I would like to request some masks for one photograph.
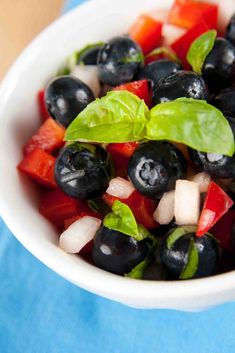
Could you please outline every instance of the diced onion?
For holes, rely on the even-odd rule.
[[[133,184],[132,186],[131,182],[125,179],[120,177],[116,177],[110,181],[109,186],[106,191],[106,193],[119,198],[124,199],[128,198],[134,191],[135,190]]]
[[[188,178],[188,180],[192,181],[198,184],[200,193],[207,192],[211,179],[211,178],[207,173],[203,172],[202,172]]]
[[[177,180],[176,184],[175,195],[175,211],[174,209],[176,223],[179,225],[195,225],[198,223],[200,208],[200,193],[198,184],[192,181],[182,180]]]
[[[101,89],[101,88],[98,76],[98,70],[97,66],[93,65],[78,65],[74,66],[71,72],[71,75],[79,79],[85,83],[93,92],[95,97],[98,97],[100,93]]]
[[[174,207],[175,195],[175,191],[170,191],[165,193],[164,193],[153,215],[154,220],[160,224],[160,225],[164,225],[168,224],[173,220],[174,216]]]
[[[162,45],[165,46],[169,46],[172,44],[182,36],[186,31],[185,29],[177,26],[166,23],[163,25],[162,32],[163,41]]]
[[[167,22],[169,14],[169,9],[165,8],[161,8],[161,9],[152,10],[147,13],[150,17],[154,18],[155,20],[163,23]]]
[[[59,244],[62,249],[68,253],[77,253],[89,242],[93,239],[101,224],[101,220],[97,218],[89,216],[84,216],[70,225],[65,231],[61,234]]]

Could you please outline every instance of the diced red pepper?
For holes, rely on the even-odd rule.
[[[38,148],[40,148],[49,153],[50,153],[63,146],[63,140],[65,132],[65,131],[64,127],[60,126],[56,121],[51,118],[48,118],[26,144],[24,147],[24,154],[26,155],[34,150]]]
[[[227,211],[232,207],[233,203],[232,199],[213,181],[211,181],[208,190],[206,197],[201,214],[199,220],[198,227],[196,235],[201,236],[212,228]]]
[[[186,57],[189,49],[193,41],[202,34],[208,31],[210,29],[209,28],[206,23],[202,21],[190,29],[182,36],[171,45],[171,47],[173,50],[177,55],[182,62],[185,68],[189,70],[190,66],[187,61]]]
[[[235,232],[235,210],[229,210],[215,225],[211,230],[211,233],[219,240],[221,248],[229,252],[235,253],[235,237],[233,240],[233,232]]]
[[[45,91],[44,90],[40,90],[37,95],[37,97],[39,108],[40,115],[42,119],[42,121],[45,121],[48,117],[49,119],[49,114],[46,107],[44,99],[45,95]]]
[[[67,229],[71,224],[85,216],[88,216],[97,218],[101,219],[101,216],[99,214],[92,211],[82,212],[79,214],[70,218],[66,219],[65,218],[64,224],[64,228]]]
[[[168,20],[171,24],[179,26],[188,29],[194,26],[203,20],[207,24],[210,29],[217,29],[218,15],[218,7],[216,4],[208,3],[200,1],[188,0],[175,0],[175,1],[170,11]]]
[[[55,158],[46,152],[38,148],[26,155],[23,159],[18,165],[18,169],[40,184],[52,188],[56,188],[56,182],[55,184],[54,174]]]
[[[134,94],[145,101],[146,105],[149,107],[151,106],[152,92],[152,91],[149,87],[148,82],[145,78],[144,80],[135,81],[123,84],[114,88],[113,90],[126,90]]]
[[[119,200],[124,203],[128,205],[131,209],[136,219],[137,223],[141,224],[142,225],[148,229],[153,229],[159,226],[158,225],[154,220],[153,218],[153,214],[155,210],[157,205],[155,201],[152,200],[145,197],[135,190],[128,199],[120,199],[111,195],[107,194],[107,193],[103,195],[103,200],[111,207],[113,203],[115,200]]]
[[[116,153],[117,153],[128,158],[130,158],[139,144],[138,142],[128,142],[126,143],[112,143],[107,146],[107,151],[112,155]]]
[[[127,171],[128,163],[129,159],[137,147],[138,146],[138,142],[130,142],[126,143],[114,143],[110,144],[107,146],[107,150],[110,154],[114,163],[116,174],[117,175],[122,177],[126,177],[127,175]]]
[[[143,53],[146,54],[153,50],[155,48],[160,44],[162,27],[162,23],[156,20],[150,16],[145,14],[144,14],[140,16],[139,16],[135,23],[133,24],[129,30],[129,34],[131,38],[139,44],[142,49]]]
[[[45,193],[42,195],[39,209],[40,213],[57,226],[63,228],[65,220],[78,215],[83,212],[90,212],[90,209],[85,201],[75,199],[63,193],[60,189],[56,189],[56,190]]]

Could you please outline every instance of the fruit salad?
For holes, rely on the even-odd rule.
[[[107,42],[90,43],[69,56],[46,86],[39,91],[37,96],[41,119],[41,126],[23,146],[23,157],[18,166],[19,173],[26,175],[39,185],[40,197],[39,212],[58,229],[58,245],[68,254],[77,254],[95,266],[118,275],[138,279],[165,280],[183,280],[209,276],[235,269],[235,212],[234,208],[235,188],[235,14],[221,24],[219,20],[227,6],[220,7],[215,4],[190,0],[175,0],[172,7],[161,16],[157,11],[142,13],[122,36],[111,36]]]

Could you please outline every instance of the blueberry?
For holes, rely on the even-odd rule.
[[[231,157],[220,154],[214,153],[206,153],[195,150],[188,148],[189,154],[192,161],[197,168],[198,169],[207,173],[214,177],[219,178],[231,178],[235,177],[235,154]],[[228,121],[232,130],[234,137],[235,135],[235,118],[227,117],[226,117]]]
[[[152,86],[155,86],[161,79],[166,78],[172,74],[176,73],[177,71],[181,70],[181,66],[178,64],[170,60],[166,59],[162,59],[162,60],[155,61],[148,64],[143,68],[141,69],[137,75],[137,79],[139,80],[146,79],[150,80],[152,82]]]
[[[76,78],[68,76],[61,76],[56,78],[50,83],[46,89],[45,94],[45,101],[49,114],[57,121],[64,126],[67,127],[87,105],[95,99],[95,98],[90,88],[84,83],[80,80]]]
[[[187,163],[183,155],[173,144],[163,141],[150,141],[142,144],[136,149],[129,161],[128,168],[128,175],[135,188],[142,194],[150,198],[156,199],[160,197],[162,193],[174,188],[177,179],[184,178],[186,173]]]
[[[62,149],[56,161],[55,170],[55,178],[58,185],[64,192],[70,196],[80,199],[91,199],[100,196],[107,187],[109,182],[110,166],[109,156],[107,154],[104,149],[99,146],[95,146],[88,144],[73,143]]]
[[[220,93],[215,96],[211,102],[211,103],[219,109],[225,114],[231,116],[235,118],[235,87],[231,87],[220,91]]]
[[[157,85],[154,87],[153,94],[153,105],[165,102],[174,100],[181,97],[207,100],[209,97],[209,93],[206,85],[204,81],[200,76],[193,72],[189,71],[183,71],[183,70],[175,73],[159,81]]]
[[[97,266],[108,271],[116,274],[123,275],[130,272],[132,269],[146,258],[149,252],[150,246],[149,239],[145,239],[141,241],[137,241],[132,237],[115,230],[110,229],[103,227],[99,229],[94,238],[92,257],[95,264]]]
[[[230,86],[233,82],[235,78],[235,47],[227,40],[223,38],[216,38],[213,48],[206,58],[203,65],[202,70],[202,76],[208,85],[210,92],[218,92],[222,89]]]
[[[227,27],[225,36],[227,40],[228,39],[234,46],[235,44],[235,13],[231,18],[231,19]]]
[[[161,244],[160,249],[160,256],[162,263],[173,279],[179,279],[183,271],[188,264],[190,257],[190,249],[193,243],[196,249],[198,257],[198,262],[197,267],[194,274],[189,278],[196,278],[209,276],[214,274],[216,270],[219,259],[219,251],[218,244],[214,237],[208,234],[205,234],[201,237],[197,237],[194,232],[185,233],[171,243],[168,241],[172,234],[177,228],[174,228],[168,233]]]
[[[95,45],[95,46],[88,48],[82,53],[77,63],[77,64],[92,65],[96,65],[97,63],[98,56],[99,52],[103,45]]]
[[[105,83],[111,86],[115,86],[131,81],[134,77],[143,64],[143,55],[141,50],[137,43],[128,37],[122,36],[124,37],[116,37],[107,42],[99,52],[97,61],[99,73],[100,80]]]

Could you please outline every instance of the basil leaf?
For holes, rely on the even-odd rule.
[[[180,64],[181,64],[181,62],[179,58],[177,56],[173,50],[167,47],[158,47],[145,56],[145,58],[155,57],[156,56],[160,56],[164,54],[167,58]]]
[[[113,229],[133,237],[138,241],[140,241],[148,237],[153,240],[154,245],[155,243],[155,239],[142,225],[138,225],[133,214],[131,210],[127,205],[123,203],[116,199],[112,207],[112,212],[106,215],[103,221],[103,225],[108,228]]]
[[[195,72],[200,75],[202,74],[202,69],[204,62],[206,58],[213,48],[217,33],[216,30],[210,30],[205,33],[204,33],[193,41],[188,51],[187,56],[187,60],[192,67]]]
[[[103,143],[122,142],[137,141],[143,139],[146,133],[146,123],[149,115],[149,111],[143,100],[140,99],[135,95],[127,91],[111,91],[105,96],[90,103],[67,128],[65,139],[67,141],[75,141],[79,140],[86,141]]]
[[[185,267],[182,271],[179,278],[182,279],[188,279],[192,278],[195,274],[198,268],[198,259],[199,261],[198,253],[197,249],[193,240],[192,238],[191,241],[189,248],[188,257],[188,261]]]
[[[168,237],[166,242],[167,244],[167,248],[170,249],[179,238],[185,234],[186,234],[186,232],[183,227],[179,227],[174,230],[173,231]]]
[[[123,276],[131,278],[136,279],[142,279],[145,271],[149,263],[149,261],[147,257],[146,259],[141,262],[136,266],[128,273]]]
[[[188,98],[180,98],[173,101],[160,104],[157,105],[150,110],[150,118],[146,125],[147,133],[147,138],[151,140],[168,140],[182,143],[192,148],[203,152],[216,153],[231,156],[234,154],[234,137],[228,121],[218,109],[209,104],[205,101]]]
[[[112,206],[112,210],[113,212],[106,215],[103,221],[104,226],[108,228],[116,230],[133,237],[138,237],[139,233],[138,226],[136,222],[135,218],[130,208],[125,204],[117,200],[116,200]]]
[[[74,64],[81,64],[84,62],[81,59],[83,55],[91,49],[98,47],[101,47],[106,43],[102,42],[96,42],[98,43],[89,44],[84,47],[80,50],[75,52],[76,63]]]

